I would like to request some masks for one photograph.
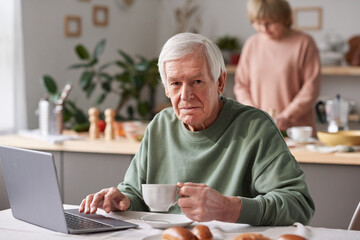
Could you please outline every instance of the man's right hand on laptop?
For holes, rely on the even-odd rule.
[[[130,201],[128,197],[123,194],[115,187],[103,189],[97,193],[88,195],[85,199],[83,199],[80,205],[79,212],[81,213],[83,212],[87,214],[91,213],[92,215],[96,212],[98,208],[102,209],[108,213],[111,211],[119,211],[117,210],[123,211],[127,210],[130,206]]]

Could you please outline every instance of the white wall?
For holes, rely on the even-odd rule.
[[[70,80],[75,82],[74,87],[79,88],[77,81],[79,72],[69,71],[65,68],[77,61],[72,48],[78,43],[83,43],[91,49],[101,38],[106,38],[108,41],[103,60],[108,61],[117,57],[115,49],[121,48],[132,54],[139,54],[149,57],[157,56],[164,42],[175,33],[176,26],[173,9],[184,4],[185,0],[135,0],[133,6],[125,10],[118,8],[114,0],[92,0],[88,2],[82,2],[74,0],[23,0],[23,7],[25,64],[27,91],[27,100],[29,128],[37,128],[37,117],[34,113],[38,102],[45,92],[39,82],[42,75],[46,73],[54,76],[58,82],[62,81],[61,87]],[[224,35],[233,35],[244,41],[255,32],[248,21],[246,13],[246,0],[198,0],[201,25],[199,32],[214,40]],[[351,0],[290,0],[292,7],[309,6],[319,6],[323,8],[323,29],[319,31],[308,31],[316,41],[321,41],[326,33],[332,33],[341,34],[345,39],[359,33],[358,23],[360,22],[360,2]],[[332,96],[339,93],[356,101],[360,106],[360,97],[355,90],[360,89],[360,77],[331,77],[323,76],[321,96]],[[65,38],[63,32],[63,19],[66,14],[80,15],[83,20],[83,35],[79,38]],[[92,26],[91,19],[91,9],[94,4],[108,5],[110,9],[110,23],[108,27],[102,28]],[[92,102],[86,101],[83,93],[76,88],[69,96],[86,109]],[[226,93],[231,97],[233,77],[229,75]],[[164,95],[160,88],[158,99],[165,100]],[[104,104],[108,107],[113,107],[111,99]]]

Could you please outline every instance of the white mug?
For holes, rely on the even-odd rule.
[[[309,140],[311,138],[313,129],[311,126],[295,126],[297,127],[292,127],[287,129],[286,132],[290,139],[291,139],[296,142],[305,142]]]
[[[166,212],[170,209],[169,208],[175,205],[177,201],[176,202],[177,190],[177,185],[175,184],[142,184],[142,192],[143,198],[145,202],[152,212]]]

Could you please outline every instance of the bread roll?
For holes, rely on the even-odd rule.
[[[172,228],[168,228],[162,232],[162,240],[197,240],[196,236],[189,230],[181,227],[170,227]]]
[[[205,225],[197,225],[192,229],[192,233],[200,240],[213,240],[213,236],[211,232],[207,226]]]
[[[305,240],[307,239],[303,237],[298,235],[290,234],[286,234],[281,236],[277,239],[280,240]]]
[[[246,233],[239,235],[232,239],[235,240],[270,240],[270,239],[260,234],[252,233]]]

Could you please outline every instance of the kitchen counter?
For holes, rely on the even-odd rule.
[[[87,134],[82,134],[83,139],[79,140],[69,140],[65,141],[61,144],[51,144],[40,140],[24,137],[17,135],[6,135],[0,136],[0,145],[6,145],[16,147],[38,150],[53,151],[78,152],[95,153],[114,154],[135,155],[141,143],[120,137],[112,141],[106,141],[103,137],[95,140],[90,140]],[[333,153],[327,154],[308,151],[305,147],[305,145],[297,145],[296,147],[290,148],[291,151],[299,163],[333,164],[350,165],[360,165],[360,152],[346,153]],[[73,134],[72,132],[67,134]]]

